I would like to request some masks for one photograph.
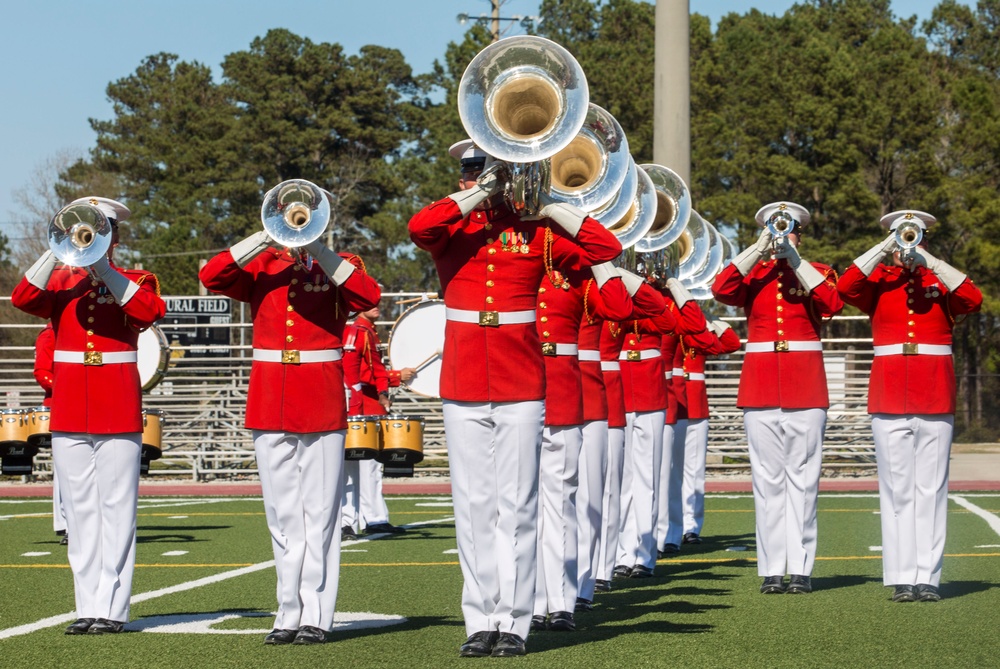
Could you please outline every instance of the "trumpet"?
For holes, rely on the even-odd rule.
[[[793,231],[796,224],[795,220],[791,215],[784,211],[778,211],[768,219],[766,226],[775,240],[781,239],[786,237]]]
[[[73,203],[62,208],[51,220],[48,230],[48,238],[50,249],[55,257],[65,265],[72,267],[88,267],[107,254],[111,244],[112,231],[109,219],[98,207],[85,203]]]
[[[282,182],[266,193],[261,210],[261,218],[264,229],[277,243],[289,248],[296,248],[304,246],[318,239],[325,231],[331,216],[331,208],[326,192],[307,180],[296,179]]]
[[[896,243],[902,251],[908,251],[916,247],[922,242],[923,236],[923,228],[914,220],[905,220],[894,229]]]

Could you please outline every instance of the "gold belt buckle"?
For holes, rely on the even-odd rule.
[[[635,350],[628,350],[627,353],[627,361],[641,361],[641,351]]]
[[[556,344],[549,342],[543,342],[541,345],[541,351],[544,356],[557,356]]]
[[[683,374],[685,380],[689,380],[690,377],[688,372],[686,370]]]
[[[84,354],[84,365],[91,366],[101,366],[103,363],[103,356],[101,351],[86,351]]]
[[[500,325],[499,320],[499,312],[495,311],[479,311],[479,325],[489,327],[497,327]]]
[[[300,350],[283,350],[281,362],[284,364],[300,364]]]
[[[785,352],[789,351],[789,342],[786,340],[780,340],[775,342],[774,348],[775,352]]]
[[[903,355],[918,355],[918,342],[904,342],[903,345]]]

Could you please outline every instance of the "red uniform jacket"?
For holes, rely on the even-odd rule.
[[[51,320],[55,338],[54,349],[58,351],[111,353],[137,350],[139,332],[164,316],[165,308],[155,275],[141,270],[124,270],[111,266],[141,287],[124,306],[118,304],[102,282],[95,280],[82,268],[56,267],[45,290],[40,290],[23,278],[13,292],[12,303],[17,307],[36,316]],[[53,367],[51,430],[61,432],[92,434],[134,433],[142,431],[141,385],[136,363],[91,365],[69,362],[54,362]]]
[[[747,318],[748,342],[820,341],[820,326],[823,318],[830,318],[844,307],[836,288],[836,274],[830,267],[817,263],[811,263],[827,280],[808,294],[784,259],[758,262],[745,278],[732,263],[717,274],[712,290],[715,297],[720,303],[743,308]],[[774,351],[745,354],[736,404],[742,408],[782,408],[786,409],[829,408],[829,399],[822,351]]]
[[[33,374],[36,381],[44,391],[43,406],[51,406],[52,391],[54,382],[53,359],[55,347],[55,334],[50,322],[43,329],[35,341],[35,357]]]
[[[541,342],[546,376],[546,405],[545,424],[549,426],[564,426],[579,425],[584,422],[584,404],[581,365],[577,354],[567,355],[552,355],[551,346],[561,344],[578,344],[581,320],[584,316],[584,310],[600,319],[617,320],[627,318],[633,310],[630,296],[619,278],[609,279],[599,291],[589,271],[563,274],[556,272],[546,274],[538,291],[538,301],[536,313],[536,325]],[[553,279],[560,284],[555,286]]]
[[[675,399],[676,419],[709,419],[709,405],[705,379],[696,377],[705,373],[705,361],[708,356],[722,355],[734,352],[739,349],[741,343],[738,336],[730,327],[719,337],[709,330],[697,335],[684,335],[679,337],[679,344],[676,348],[673,364],[671,394]]]
[[[378,400],[380,393],[387,392],[390,387],[398,387],[400,383],[399,371],[389,370],[383,364],[379,338],[374,324],[360,314],[352,324],[346,326],[344,336],[344,356],[343,360],[345,383],[351,390],[348,415],[384,415],[388,413]]]
[[[212,259],[201,269],[200,278],[207,289],[250,304],[253,323],[253,345],[254,349],[313,351],[341,348],[343,331],[349,312],[367,310],[378,304],[380,293],[378,283],[361,269],[356,269],[340,287],[333,284],[317,262],[308,270],[300,266],[285,249],[268,248],[241,269],[227,249]],[[250,429],[296,433],[327,432],[346,428],[346,405],[342,360],[296,364],[254,361],[251,367],[245,424]]]
[[[449,197],[423,208],[409,221],[410,236],[417,246],[430,252],[437,268],[446,308],[474,312],[487,311],[510,312],[534,310],[545,269],[546,237],[551,234],[551,263],[557,269],[568,272],[613,259],[622,251],[619,241],[594,219],[586,218],[575,240],[547,221],[524,221],[504,207],[492,210],[476,210],[463,219],[460,209]],[[541,400],[545,395],[544,365],[539,336],[534,323],[507,324],[496,327],[447,320],[440,383],[441,398],[459,401],[498,402]]]
[[[874,346],[915,342],[918,346],[918,354],[878,356],[874,358],[870,379],[868,406],[869,413],[912,415],[921,414],[953,414],[955,410],[956,389],[952,355],[919,355],[919,344],[951,345],[954,316],[978,311],[984,299],[980,291],[968,278],[953,292],[949,292],[933,273],[920,265],[912,270],[880,264],[867,278],[853,263],[837,284],[844,301],[871,316]]]

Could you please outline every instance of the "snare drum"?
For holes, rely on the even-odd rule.
[[[345,442],[345,460],[350,461],[373,459],[377,457],[379,452],[379,425],[377,416],[350,416],[347,420],[348,424]]]
[[[0,445],[14,445],[26,443],[28,434],[28,427],[24,409],[8,409],[0,410]]]
[[[142,459],[147,461],[152,460],[159,459],[162,454],[161,444],[162,434],[162,423],[165,416],[164,411],[157,409],[143,409],[142,414],[143,420],[142,443]]]
[[[170,360],[170,350],[167,338],[157,326],[153,325],[139,334],[137,346],[137,367],[140,378],[142,392],[147,392],[159,384],[166,374]]]
[[[382,443],[378,460],[387,466],[394,465],[412,465],[423,461],[423,446],[422,442],[424,422],[424,418],[401,415],[391,414],[379,417],[381,425]]]
[[[37,406],[27,411],[25,419],[27,428],[27,442],[39,447],[51,447],[50,411],[50,407],[44,406]]]

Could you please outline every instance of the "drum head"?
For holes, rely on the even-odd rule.
[[[155,325],[140,333],[138,340],[137,365],[143,391],[149,391],[159,383],[166,373],[170,358],[170,352],[168,340],[159,328]]]
[[[417,394],[434,398],[440,398],[439,388],[441,368],[441,352],[444,346],[444,335],[446,319],[444,302],[440,300],[427,300],[414,305],[402,314],[393,326],[388,343],[387,353],[393,370],[411,367],[417,368],[417,373],[404,385]]]

